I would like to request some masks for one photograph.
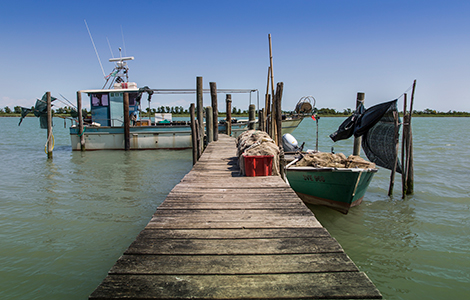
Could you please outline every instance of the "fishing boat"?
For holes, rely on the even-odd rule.
[[[294,137],[287,135],[283,137],[283,148],[294,153],[290,162],[286,167],[286,177],[290,185],[303,201],[308,203],[328,206],[341,212],[347,214],[350,208],[361,204],[365,194],[374,174],[378,171],[376,165],[389,169],[396,168],[396,171],[401,173],[401,166],[396,159],[397,149],[395,144],[398,120],[394,122],[395,118],[398,118],[397,99],[377,105],[365,110],[362,104],[353,115],[346,119],[330,137],[334,141],[348,138],[353,135],[357,137],[362,136],[362,147],[369,161],[354,155],[347,157],[341,154],[318,152],[318,117],[317,120],[317,149],[308,153],[303,152]]]
[[[81,150],[81,144],[80,139],[83,134],[86,150],[120,150],[125,148],[124,129],[124,95],[128,94],[128,106],[130,119],[132,123],[129,128],[130,150],[178,149],[187,149],[192,147],[190,121],[174,121],[171,114],[157,113],[153,116],[141,114],[142,95],[147,94],[149,103],[153,94],[183,94],[196,93],[196,89],[151,89],[147,87],[138,88],[136,83],[129,82],[127,61],[135,59],[133,57],[121,57],[108,60],[116,64],[113,71],[106,77],[106,81],[102,89],[86,90],[81,90],[79,94],[87,94],[90,102],[91,116],[84,116],[84,130],[80,132],[78,124],[71,125],[70,130],[72,150]],[[292,133],[304,117],[299,115],[283,118],[283,133]],[[248,129],[248,120],[232,120],[232,134],[235,138],[242,132]],[[219,89],[218,93],[250,93],[257,92],[257,89]],[[226,132],[225,122],[219,122],[219,132]],[[202,90],[207,94],[211,90]]]
[[[341,167],[325,167],[309,165],[310,166],[296,166],[295,161],[286,167],[286,177],[291,187],[305,203],[328,206],[341,212],[347,214],[350,208],[361,204],[372,177],[377,172],[377,168],[363,168],[355,167],[351,168]]]

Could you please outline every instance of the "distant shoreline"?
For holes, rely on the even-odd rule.
[[[470,117],[470,113],[466,113],[452,114],[440,113],[442,114],[413,114],[412,117]],[[341,117],[346,118],[350,116],[346,115],[341,115],[337,114],[333,115],[328,114],[322,115],[324,114],[319,114],[318,117]],[[16,117],[20,118],[22,116],[19,114],[12,114],[0,113],[0,117]],[[53,117],[66,118],[70,118],[70,115],[60,114],[54,114]],[[174,117],[190,117],[190,115],[188,114],[173,114]],[[232,114],[232,117],[248,117],[248,114]],[[225,113],[219,113],[219,116],[225,116]],[[33,115],[28,115],[25,117],[36,117]],[[400,114],[400,117],[402,117],[402,114]],[[144,117],[142,118],[145,118],[145,114]]]

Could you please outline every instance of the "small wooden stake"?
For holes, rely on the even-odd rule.
[[[52,123],[51,94],[50,92],[47,92],[47,138],[48,136],[47,143],[47,155],[48,159],[52,159],[53,157],[52,150],[53,144],[52,127]]]

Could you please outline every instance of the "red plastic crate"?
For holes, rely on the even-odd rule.
[[[246,176],[268,176],[272,175],[272,169],[273,155],[253,156],[243,155],[244,159],[245,168],[245,172]]]

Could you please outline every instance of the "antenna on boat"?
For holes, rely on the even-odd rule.
[[[110,43],[108,37],[107,39],[106,37],[107,41],[111,54],[112,58],[114,58],[114,56]]]
[[[121,32],[123,44],[124,51],[124,55],[127,55],[125,43],[124,38],[122,26],[121,24]]]
[[[84,20],[86,27],[90,37],[92,43],[96,54],[102,71],[104,77],[106,76],[98,53],[94,42],[90,31],[88,26],[86,20]]]

